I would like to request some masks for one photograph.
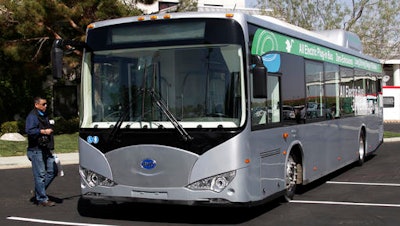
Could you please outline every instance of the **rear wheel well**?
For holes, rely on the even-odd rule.
[[[289,201],[292,199],[303,182],[303,176],[302,151],[300,145],[296,145],[291,148],[291,149],[287,158],[285,166],[285,182],[286,180],[285,194],[284,196],[285,200]]]
[[[295,160],[301,168],[299,174],[298,181],[297,179],[297,184],[302,184],[303,182],[303,154],[301,146],[298,144],[294,146],[293,146],[290,152],[290,156],[291,154]]]

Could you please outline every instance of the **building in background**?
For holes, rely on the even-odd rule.
[[[386,122],[400,122],[400,59],[382,60],[383,69],[386,75],[387,75],[386,80],[384,77],[383,90],[383,103],[384,107],[383,112],[383,117]]]
[[[197,7],[199,12],[209,12],[214,11],[219,12],[230,11],[234,10],[244,12],[250,14],[259,14],[260,10],[252,7],[256,6],[255,5],[256,0],[197,0]],[[143,10],[144,14],[151,14],[167,12],[172,12],[176,11],[179,1],[180,0],[163,0],[161,1],[156,1],[151,5],[145,5],[140,3],[136,4],[139,9]]]

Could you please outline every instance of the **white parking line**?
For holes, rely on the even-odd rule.
[[[347,202],[342,202],[324,201],[316,201],[298,200],[291,200],[290,203],[294,203],[309,204],[317,204],[336,205],[342,205],[361,206],[367,206],[386,207],[400,207],[400,204],[391,204],[373,203],[365,203]]]
[[[360,206],[365,206],[386,207],[400,207],[400,204],[395,204],[375,203],[366,203],[348,202],[344,202],[324,201],[320,201],[300,200],[291,200],[290,203],[312,204],[318,204],[335,205],[339,205]],[[330,181],[325,182],[328,184],[336,184],[351,185],[355,185],[376,186],[387,186],[400,187],[400,184],[392,183],[375,183],[355,182],[350,182]]]
[[[336,184],[353,185],[359,185],[376,186],[391,186],[400,187],[400,184],[390,183],[372,183],[356,182],[348,182],[332,181],[328,181],[325,183],[330,184]]]
[[[30,218],[17,217],[9,216],[11,217],[7,217],[7,219],[12,220],[22,221],[29,222],[42,223],[46,224],[59,225],[64,225],[81,226],[116,226],[114,225],[97,224],[85,223],[80,223],[70,222],[58,221],[46,220]]]

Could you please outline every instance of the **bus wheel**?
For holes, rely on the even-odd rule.
[[[360,136],[359,141],[358,158],[358,165],[361,166],[362,166],[365,160],[365,155],[366,157],[365,150],[365,137],[363,133],[361,133]]]
[[[89,200],[82,197],[80,197],[78,201],[78,204],[77,208],[78,212],[81,216],[90,217],[94,217],[98,214],[101,213],[101,208],[98,206],[94,204]]]
[[[295,156],[291,154],[288,158],[286,165],[286,190],[284,196],[285,200],[288,201],[292,200],[295,194],[297,186],[299,181],[302,176],[302,167]]]

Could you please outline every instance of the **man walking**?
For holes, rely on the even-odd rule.
[[[55,202],[50,201],[46,193],[46,189],[57,175],[57,169],[52,152],[54,149],[54,143],[53,130],[46,115],[47,103],[46,99],[39,97],[34,97],[34,109],[29,114],[26,119],[25,129],[28,136],[28,141],[27,156],[31,162],[35,188],[35,197],[38,205],[47,207],[55,205]]]

